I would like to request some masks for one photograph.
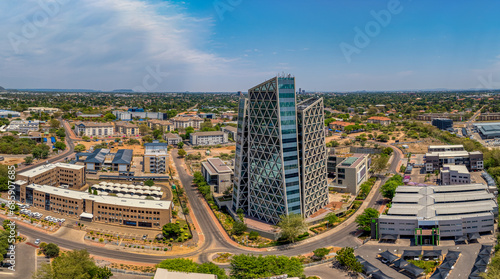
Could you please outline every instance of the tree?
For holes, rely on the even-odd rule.
[[[325,220],[329,221],[328,222],[328,225],[332,225],[332,226],[339,221],[339,217],[333,212],[331,212],[326,215]]]
[[[330,249],[326,248],[319,248],[315,250],[314,249],[313,253],[316,258],[322,259],[327,255],[330,253]]]
[[[178,237],[181,233],[181,229],[179,224],[173,223],[168,223],[164,225],[162,229],[162,232],[166,239],[167,238],[174,238]]]
[[[98,267],[90,256],[86,250],[75,250],[73,251],[66,252],[52,260],[51,264],[43,264],[39,270],[33,275],[33,279],[61,279],[70,278],[93,279],[107,279],[114,275],[107,267]]]
[[[89,141],[91,139],[87,136],[82,136],[82,140],[87,141]]]
[[[184,144],[184,142],[180,141],[177,145],[178,148],[181,149],[183,148]]]
[[[65,138],[66,134],[64,129],[58,129],[56,133],[57,136],[61,138]]]
[[[372,160],[372,171],[376,173],[381,171],[387,168],[388,163],[389,159],[389,156],[385,154],[382,154]]]
[[[33,162],[33,158],[32,156],[28,156],[24,158],[25,163],[28,165],[32,163]]]
[[[280,216],[280,220],[275,227],[280,229],[281,233],[281,238],[293,243],[298,236],[303,232],[307,231],[307,226],[303,218],[300,214],[290,213],[292,214]]]
[[[298,258],[292,257],[270,255],[264,257],[259,255],[259,256],[240,254],[232,257],[230,265],[231,278],[237,279],[260,278],[270,277],[280,275],[288,275],[288,277],[303,277],[304,267]]]
[[[399,175],[394,175],[381,186],[380,190],[382,194],[384,197],[392,200],[395,194],[396,190],[397,187],[403,184],[403,177]]]
[[[251,231],[249,234],[248,239],[251,240],[257,240],[259,236],[259,233],[255,231]]]
[[[172,271],[185,272],[197,273],[208,274],[212,274],[217,275],[217,278],[224,279],[228,278],[224,270],[213,263],[209,262],[204,263],[200,265],[194,262],[190,259],[178,258],[170,259],[164,260],[158,264],[158,267]]]
[[[96,191],[94,188],[93,193],[93,195],[98,195],[97,189]]]
[[[371,223],[373,218],[377,218],[379,216],[379,212],[376,209],[372,208],[366,208],[363,213],[357,216],[355,220],[358,225],[358,228],[363,230],[366,232],[370,232],[371,230]]]
[[[362,264],[358,261],[354,255],[354,249],[351,247],[342,247],[337,253],[336,258],[338,262],[349,270],[351,270],[357,272],[362,272],[363,268]]]
[[[143,124],[142,123],[139,127],[140,134],[144,136],[145,135],[149,134],[151,131],[151,130],[147,125]]]
[[[233,226],[231,232],[232,234],[237,235],[241,235],[247,230],[247,226],[244,222],[237,220],[233,223]]]
[[[116,116],[112,113],[107,113],[104,115],[104,119],[107,121],[111,121],[116,119]]]
[[[56,120],[57,119],[53,119],[48,123],[50,123],[50,127],[53,128],[59,128],[61,124],[60,121]]]
[[[82,152],[86,150],[86,149],[85,145],[81,144],[79,144],[75,146],[74,149],[75,152]]]
[[[149,186],[154,186],[154,184],[155,184],[153,180],[149,179],[150,180],[146,180],[144,183],[144,185]]]
[[[59,141],[55,143],[54,146],[57,149],[61,150],[65,150],[66,148],[66,144],[63,142]]]
[[[52,243],[49,243],[43,250],[43,252],[47,257],[52,258],[59,256],[60,249],[59,248],[56,244]]]
[[[153,137],[156,139],[161,139],[163,135],[163,131],[158,129],[155,129],[153,132]]]
[[[178,155],[181,157],[183,157],[188,153],[183,149],[179,149],[178,151]]]

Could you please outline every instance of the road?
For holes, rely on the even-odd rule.
[[[356,223],[351,223],[345,226],[342,230],[335,233],[330,233],[331,231],[298,243],[294,246],[289,248],[279,247],[262,252],[250,251],[239,247],[235,247],[224,238],[225,232],[219,230],[209,213],[204,206],[204,202],[196,189],[191,186],[193,177],[189,176],[183,166],[183,160],[176,156],[177,150],[172,151],[174,162],[177,168],[179,177],[184,187],[194,214],[202,230],[205,240],[203,244],[194,251],[182,255],[168,256],[161,256],[133,253],[109,249],[85,244],[60,238],[34,230],[29,225],[21,224],[18,231],[32,239],[38,238],[47,243],[51,242],[68,249],[87,249],[90,254],[113,259],[117,259],[134,262],[147,263],[157,263],[163,259],[169,258],[188,257],[198,257],[199,262],[205,262],[209,261],[209,255],[218,252],[229,252],[235,254],[247,253],[267,255],[271,254],[280,255],[294,256],[310,252],[318,248],[322,248],[328,246],[355,246],[359,245],[359,240],[353,236],[357,229]],[[388,146],[395,150],[393,159],[388,171],[395,173],[401,156],[400,150],[392,146]],[[368,204],[369,207],[378,208],[383,200],[378,190]],[[384,177],[382,183],[388,178]],[[0,217],[1,222],[4,218]]]
[[[47,162],[52,163],[56,162],[72,155],[74,151],[74,145],[73,141],[70,136],[71,136],[68,130],[69,128],[66,122],[64,121],[61,122],[65,130],[66,136],[65,138],[66,140],[67,149],[62,153],[45,160],[41,160],[38,162],[34,164],[30,165],[17,169],[17,172],[30,170],[35,168]]]

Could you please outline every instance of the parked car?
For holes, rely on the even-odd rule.
[[[36,245],[40,244],[41,240],[40,242],[40,239],[36,239],[34,244]]]

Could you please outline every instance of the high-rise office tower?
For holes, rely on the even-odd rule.
[[[248,99],[241,99],[239,109],[235,171],[235,186],[233,194],[233,210],[237,211],[240,207],[249,216],[271,223],[277,223],[281,215],[296,213],[306,217],[312,214],[328,203],[328,191],[326,181],[326,149],[324,139],[324,127],[323,104],[322,99],[309,99],[297,105],[295,93],[295,78],[288,75],[273,78],[250,89],[248,93]]]

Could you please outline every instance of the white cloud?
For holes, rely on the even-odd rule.
[[[234,61],[202,50],[213,27],[213,18],[197,18],[187,14],[183,7],[167,2],[153,3],[136,0],[88,0],[84,1],[68,0],[41,0],[42,3],[49,3],[48,7],[53,9],[45,9],[35,0],[29,1],[1,1],[0,6],[0,33],[5,39],[0,41],[0,84],[5,87],[28,88],[79,88],[102,89],[131,88],[142,85],[144,77],[149,74],[145,67],[155,68],[158,64],[162,71],[170,74],[154,87],[158,90],[184,90],[191,88],[202,90],[201,85],[191,86],[201,76],[207,80],[212,76],[230,73]],[[34,26],[35,31],[31,33],[22,32]],[[8,40],[9,36],[16,40]]]

